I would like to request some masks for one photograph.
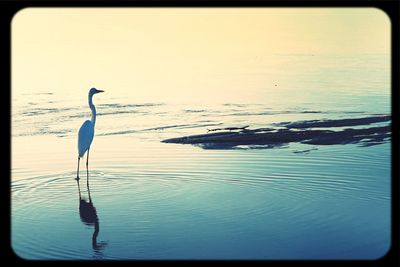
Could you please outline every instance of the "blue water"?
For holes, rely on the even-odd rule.
[[[244,149],[206,150],[196,146],[160,143],[163,139],[192,134],[204,134],[209,129],[225,127],[268,127],[278,122],[318,119],[354,118],[377,114],[390,114],[390,95],[386,69],[377,56],[370,56],[367,61],[342,59],[320,67],[320,76],[307,77],[303,72],[292,79],[299,82],[292,92],[299,92],[302,97],[280,95],[280,101],[272,100],[230,103],[192,103],[138,102],[131,99],[117,98],[95,99],[98,113],[96,135],[91,153],[89,192],[86,182],[85,166],[82,161],[79,188],[76,180],[76,132],[83,120],[90,116],[86,103],[69,99],[50,92],[33,92],[30,96],[20,97],[14,96],[12,106],[12,247],[19,256],[28,259],[375,259],[384,255],[390,247],[390,182],[391,164],[390,139],[385,143],[367,147],[355,144],[339,145],[311,145],[292,143],[274,149]],[[350,66],[352,71],[345,71],[339,66]],[[354,69],[361,64],[369,67]],[[303,87],[304,95],[298,91]]]

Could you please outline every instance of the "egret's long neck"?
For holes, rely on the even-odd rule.
[[[93,125],[95,125],[96,119],[96,110],[94,105],[92,101],[93,95],[89,95],[89,106],[92,112],[91,123],[92,121]]]

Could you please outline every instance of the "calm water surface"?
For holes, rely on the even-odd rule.
[[[94,99],[97,109],[96,135],[91,151],[89,187],[87,186],[85,168],[81,161],[81,183],[76,183],[76,133],[82,122],[90,116],[85,93],[77,97],[65,97],[49,92],[32,89],[32,93],[12,96],[12,247],[19,256],[29,259],[372,259],[384,256],[390,245],[390,142],[368,147],[353,144],[324,146],[295,144],[273,149],[205,150],[195,146],[160,143],[163,139],[185,135],[206,133],[208,129],[236,126],[267,127],[276,122],[316,119],[361,117],[373,114],[390,114],[390,96],[387,57],[369,55],[354,57],[325,57],[314,59],[312,65],[308,56],[296,56],[295,64],[287,64],[286,73],[281,68],[273,73],[281,82],[270,98],[262,92],[253,101],[218,103],[173,103],[160,101],[144,102],[113,96],[110,90]],[[254,76],[255,81],[260,81],[264,68],[242,74]],[[281,62],[290,62],[294,56],[282,55]],[[284,83],[286,90],[278,90]]]

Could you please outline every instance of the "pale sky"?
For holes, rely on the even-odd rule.
[[[270,57],[289,54],[344,55],[365,53],[390,54],[390,20],[383,11],[370,8],[177,8],[28,8],[17,13],[12,22],[12,93],[17,95],[24,92],[44,91],[60,93],[67,92],[66,97],[85,94],[92,85],[105,90],[112,96],[126,94],[131,98],[146,99],[167,94],[172,98],[201,96],[210,93],[226,92],[228,88],[234,92],[252,85],[248,78],[232,83],[232,75],[238,75],[245,68],[259,69],[263,66],[275,66]]]

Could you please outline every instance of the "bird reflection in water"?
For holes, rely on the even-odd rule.
[[[92,236],[92,247],[96,257],[102,257],[102,250],[107,246],[107,242],[103,241],[97,243],[97,239],[99,232],[100,228],[99,224],[99,220],[96,209],[91,198],[89,185],[87,183],[88,200],[84,197],[82,197],[80,187],[79,180],[77,180],[78,189],[79,193],[79,210],[80,218],[83,223],[88,226],[94,226],[94,232]]]

